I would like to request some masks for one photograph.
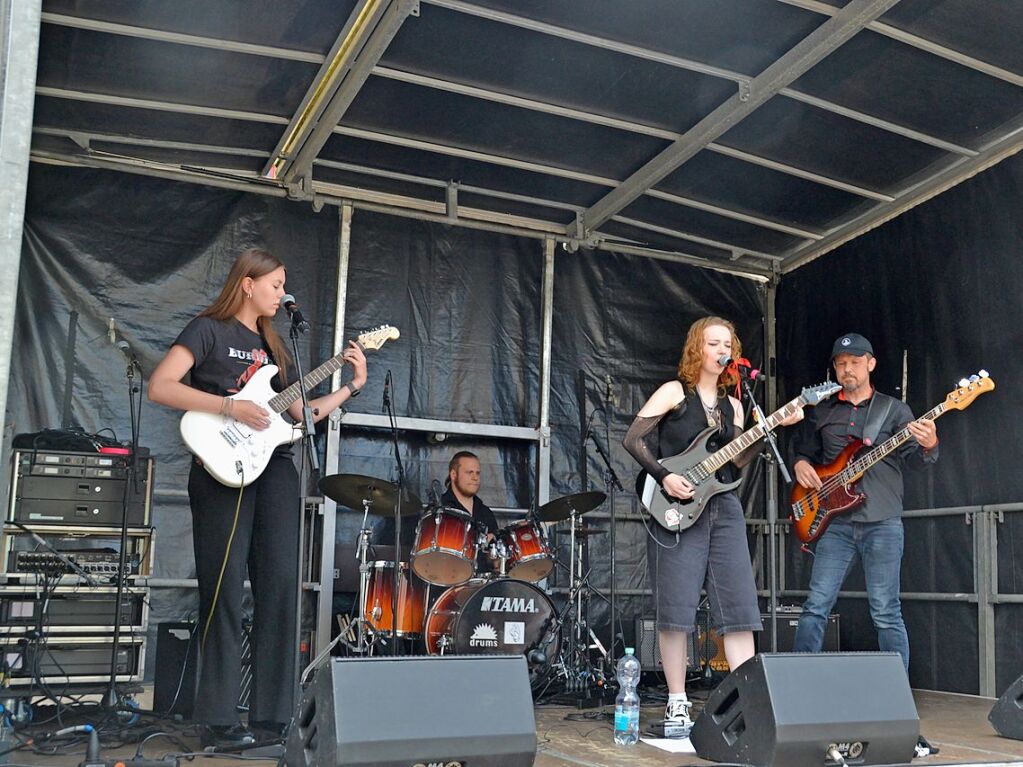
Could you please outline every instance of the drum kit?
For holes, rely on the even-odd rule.
[[[580,493],[559,498],[488,536],[464,509],[422,504],[411,492],[402,491],[402,516],[419,515],[409,563],[371,559],[369,516],[392,516],[397,503],[398,485],[368,476],[340,473],[320,480],[320,490],[341,506],[364,514],[356,548],[359,564],[359,594],[355,641],[347,645],[353,653],[372,656],[384,642],[397,638],[420,641],[427,654],[521,654],[526,657],[534,687],[558,669],[568,678],[567,666],[580,661],[562,657],[562,640],[574,656],[581,623],[584,592],[589,589],[583,570],[583,547],[589,535],[605,531],[581,526],[581,515],[598,507],[607,498],[603,492]],[[571,563],[564,568],[570,573],[569,599],[560,613],[538,583],[551,575],[559,563],[543,524],[571,520],[570,529],[558,532],[570,536]],[[488,571],[481,563],[490,561],[495,571]]]

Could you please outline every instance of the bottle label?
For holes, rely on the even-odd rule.
[[[626,731],[633,727],[638,728],[639,720],[639,709],[627,709],[620,707],[616,707],[614,724],[615,730],[622,731]]]

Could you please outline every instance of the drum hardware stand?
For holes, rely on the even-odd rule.
[[[589,600],[592,592],[607,600],[589,584],[589,572],[584,572],[584,547],[589,545],[580,538],[577,546],[577,530],[582,527],[580,514],[573,512],[570,517],[570,585],[568,597],[561,614],[557,616],[557,621],[567,648],[567,656],[560,665],[566,679],[564,696],[567,702],[582,708],[597,707],[606,702],[601,694],[605,680],[602,668],[595,669],[589,658],[590,638],[597,639],[588,625]],[[603,651],[603,647],[596,641],[597,647]],[[601,665],[604,659],[602,654]]]
[[[368,552],[370,545],[371,530],[367,527],[370,504],[370,499],[363,499],[364,516],[359,534],[358,547],[358,558],[360,562],[359,597],[359,612],[357,622],[357,652],[361,654],[365,653],[367,649],[367,629],[365,621],[369,581]]]

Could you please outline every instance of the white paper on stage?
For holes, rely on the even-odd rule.
[[[654,747],[672,753],[696,754],[696,752],[689,738],[683,738],[663,739],[657,738],[641,737],[641,741]]]

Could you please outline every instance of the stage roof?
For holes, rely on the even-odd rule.
[[[557,239],[568,243],[645,254],[765,277],[792,270],[1023,148],[1023,3],[982,0],[624,0],[291,0],[109,0],[45,0],[35,105],[32,160],[102,167],[328,203],[349,199],[357,207]]]

